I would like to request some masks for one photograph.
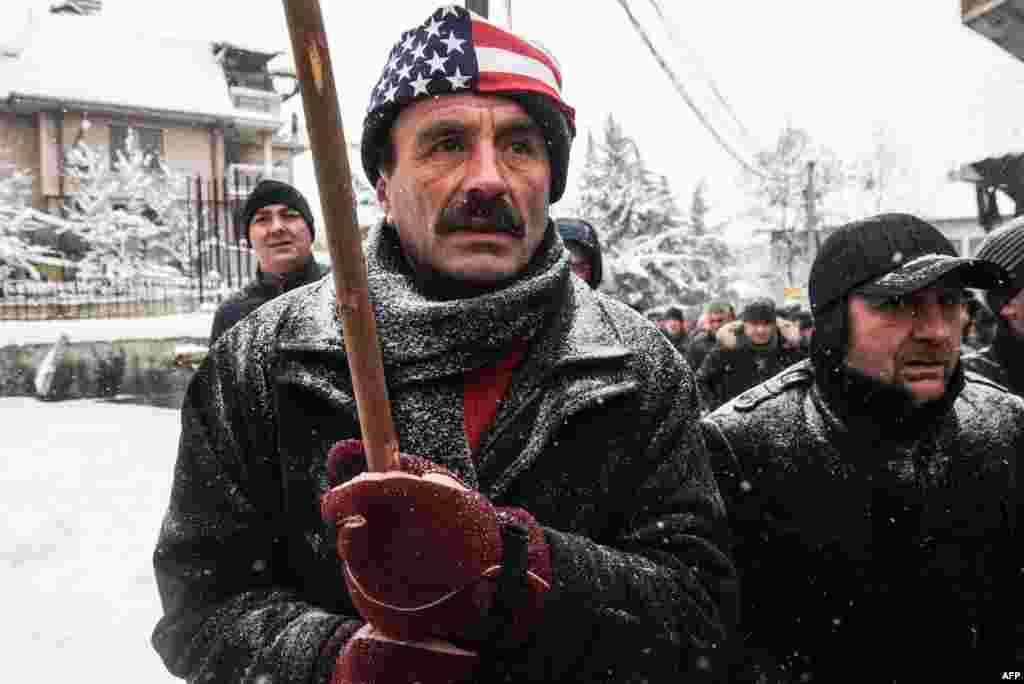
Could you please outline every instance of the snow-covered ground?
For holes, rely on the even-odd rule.
[[[41,402],[33,398],[0,398],[0,464],[4,470],[0,482],[0,598],[7,617],[0,625],[0,640],[13,667],[8,671],[12,681],[110,681],[179,682],[166,671],[148,640],[161,611],[150,556],[169,493],[180,425],[179,410],[100,400]],[[0,346],[51,343],[66,331],[73,342],[125,339],[207,338],[213,315],[208,312],[150,318],[59,321],[0,322]]]
[[[117,319],[93,319],[37,321],[0,321],[0,347],[12,344],[22,345],[55,343],[62,331],[68,333],[71,342],[111,341],[121,339],[160,339],[185,337],[208,338],[212,326],[213,314],[210,310],[193,313],[145,318]]]
[[[0,597],[4,618],[0,623],[6,681],[22,682],[99,681],[166,683],[179,681],[167,673],[148,639],[161,610],[152,571],[151,554],[170,488],[180,422],[178,410],[94,400],[47,403],[31,398],[0,398],[0,462],[4,471],[0,483]]]

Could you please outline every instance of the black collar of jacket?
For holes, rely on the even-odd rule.
[[[309,283],[321,277],[326,270],[311,255],[299,270],[280,275],[263,272],[258,266],[256,278],[261,287],[271,289],[275,292],[280,293],[287,292],[295,288]]]

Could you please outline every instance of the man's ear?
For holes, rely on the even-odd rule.
[[[390,203],[388,199],[388,180],[384,174],[382,173],[378,178],[375,189],[378,203],[386,216],[390,214]]]

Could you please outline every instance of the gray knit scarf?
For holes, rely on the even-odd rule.
[[[371,230],[367,246],[367,268],[371,297],[375,311],[395,423],[403,452],[423,455],[450,468],[472,487],[477,485],[477,475],[465,437],[463,409],[463,373],[495,363],[507,356],[516,340],[534,340],[563,308],[571,286],[568,254],[550,222],[543,241],[522,275],[501,289],[464,299],[440,300],[428,296],[419,285],[401,251],[395,227],[383,223]]]
[[[402,253],[395,227],[382,222],[372,230],[367,244],[367,266],[369,287],[375,308],[385,364],[389,377],[396,382],[419,381],[457,374],[493,363],[506,355],[515,340],[533,338],[548,316],[564,302],[570,275],[568,256],[549,222],[545,237],[524,273],[504,288],[467,299],[440,301],[430,298],[417,286],[412,272]]]

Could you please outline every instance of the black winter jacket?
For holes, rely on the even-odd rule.
[[[716,333],[717,345],[708,352],[696,374],[699,390],[707,408],[712,410],[748,389],[772,377],[789,366],[801,360],[805,355],[801,350],[784,347],[782,335],[777,331],[774,346],[762,350],[754,347],[743,332],[742,322],[736,321],[722,326]]]
[[[993,672],[1024,656],[1019,599],[1022,590],[1020,517],[1022,497],[1018,463],[1024,450],[1024,402],[977,375],[958,373],[949,391],[960,393],[933,417],[912,429],[886,433],[871,428],[886,418],[857,418],[856,429],[824,400],[808,360],[743,394],[701,420],[716,474],[728,507],[744,595],[740,631],[744,654],[731,681],[803,682],[960,680],[950,672]]]
[[[715,334],[704,329],[692,337],[686,352],[686,357],[692,369],[695,373],[701,366],[708,353],[717,345]]]
[[[320,279],[329,272],[329,268],[320,264],[312,256],[300,271],[281,278],[258,271],[256,277],[240,290],[231,295],[221,303],[215,313],[211,331],[209,344],[212,346],[222,334],[247,315],[267,302],[287,292]]]
[[[978,351],[963,354],[962,361],[965,369],[978,373],[1003,386],[1015,394],[1024,397],[1024,340],[1016,337],[1004,327],[1000,327],[992,344]]]
[[[705,680],[718,668],[722,641],[738,604],[732,564],[722,550],[724,512],[697,423],[698,405],[692,376],[656,330],[627,308],[573,279],[565,304],[572,315],[552,322],[528,355],[509,392],[523,401],[501,403],[495,421],[483,437],[476,465],[465,453],[444,464],[469,477],[496,505],[525,507],[544,527],[552,558],[554,583],[546,602],[545,618],[527,645],[486,662],[479,682],[671,682]],[[190,384],[182,411],[183,428],[173,490],[154,558],[164,612],[152,640],[171,673],[196,681],[322,682],[328,677],[338,650],[321,650],[338,627],[358,619],[346,591],[333,533],[319,518],[319,499],[327,489],[324,456],[335,440],[358,437],[357,413],[334,308],[333,282],[325,280],[276,299],[236,325],[214,348]],[[389,392],[396,407],[421,391],[414,378],[389,379]],[[427,405],[413,424],[395,420],[400,442],[413,430],[430,430],[435,415]]]

